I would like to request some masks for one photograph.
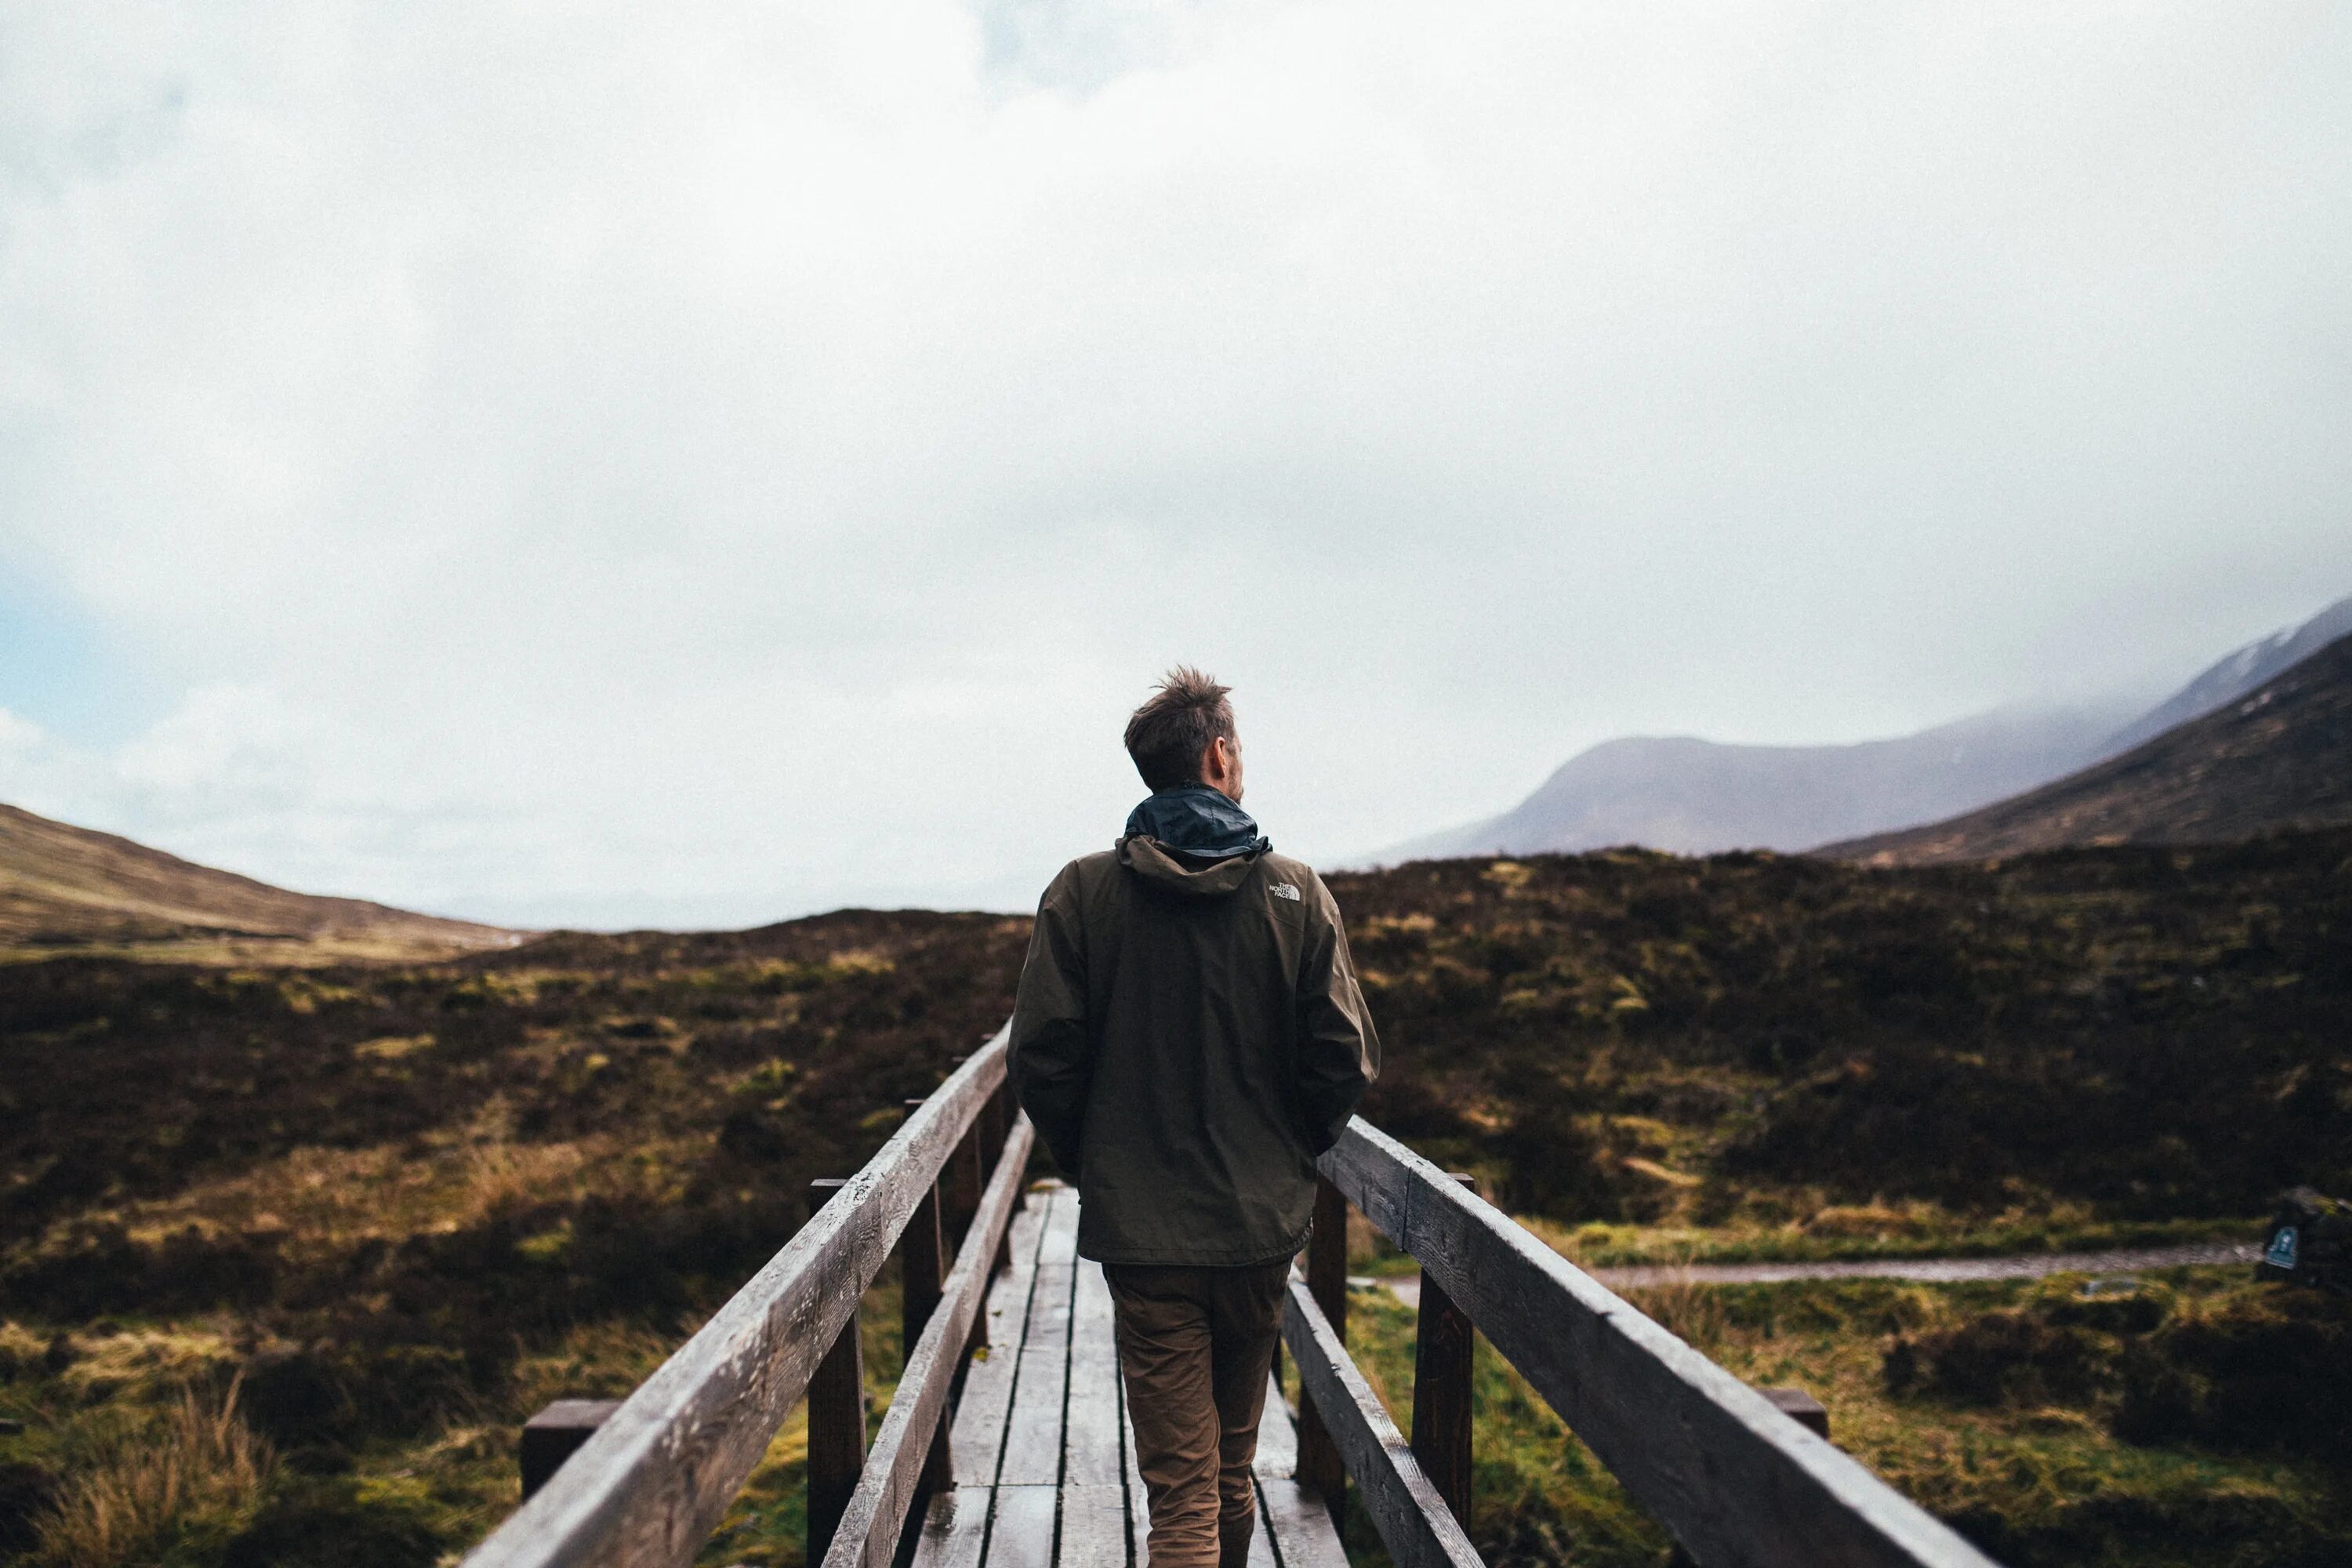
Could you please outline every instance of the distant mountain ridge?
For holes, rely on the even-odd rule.
[[[1602,742],[1572,757],[1517,806],[1495,817],[1418,837],[1363,859],[1373,866],[1466,855],[1574,852],[1630,844],[1688,855],[1760,847],[1790,852],[1945,820],[2064,777],[2241,697],[2352,627],[2352,596],[2288,630],[2237,648],[2152,710],[2115,702],[1997,710],[1906,736],[1838,746],[1733,745],[1686,737],[1631,737]]]
[[[2347,634],[2215,710],[2178,725],[2125,753],[2035,790],[1938,824],[1823,846],[1815,853],[1877,866],[1995,859],[2047,848],[2130,844],[2210,844],[2352,823],[2352,636]]]
[[[292,892],[243,876],[193,863],[120,837],[58,822],[0,804],[0,949],[62,951],[93,947],[180,951],[201,947],[240,960],[278,953],[309,958],[417,957],[513,945],[520,934],[496,927],[419,914],[368,901]]]

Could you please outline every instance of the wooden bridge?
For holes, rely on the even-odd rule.
[[[470,1568],[691,1564],[792,1409],[808,1399],[809,1563],[838,1568],[1146,1568],[1144,1502],[1117,1367],[1109,1296],[1098,1267],[1075,1256],[1077,1194],[1055,1184],[1024,1190],[1034,1132],[1010,1105],[1003,1030],[926,1100],[857,1176],[836,1184],[805,1226],[625,1402],[560,1411],[525,1434],[526,1501],[466,1560]],[[1346,1560],[1332,1521],[1351,1482],[1398,1568],[1469,1568],[1482,1562],[1469,1540],[1472,1341],[1481,1331],[1674,1536],[1683,1559],[1712,1568],[1991,1568],[1988,1559],[1819,1436],[1628,1305],[1446,1174],[1358,1118],[1322,1163],[1314,1239],[1286,1301],[1283,1334],[1302,1390],[1297,1422],[1270,1388],[1256,1469],[1261,1514],[1252,1568],[1339,1568]],[[1412,1435],[1400,1433],[1345,1350],[1347,1209],[1351,1205],[1423,1268]],[[869,1447],[858,1344],[858,1304],[895,1248],[902,1265],[906,1352],[901,1382]]]

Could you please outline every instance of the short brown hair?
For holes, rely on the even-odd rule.
[[[1236,740],[1234,713],[1226,699],[1230,689],[1195,668],[1181,665],[1171,668],[1148,700],[1132,714],[1125,731],[1124,742],[1147,787],[1155,792],[1200,780],[1203,755],[1214,739]]]

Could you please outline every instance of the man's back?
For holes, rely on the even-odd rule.
[[[1330,1145],[1377,1066],[1377,1041],[1354,978],[1335,903],[1309,867],[1269,850],[1206,862],[1131,837],[1114,849],[1072,861],[1043,899],[1013,1030],[1021,1098],[1082,1195],[1079,1250],[1104,1262],[1231,1266],[1289,1257],[1303,1244],[1313,1199],[1313,1157]]]

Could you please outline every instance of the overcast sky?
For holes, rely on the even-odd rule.
[[[740,924],[852,902],[1024,907],[1062,858],[1108,844],[1138,791],[1117,732],[1160,668],[1192,659],[1235,685],[1255,810],[1281,848],[1329,860],[1505,808],[1580,747],[1628,731],[1802,742],[1889,735],[2004,703],[2164,681],[2352,591],[2352,16],[2345,5],[1664,5],[1017,3],[141,5],[0,0],[0,798],[291,885],[526,924]]]

